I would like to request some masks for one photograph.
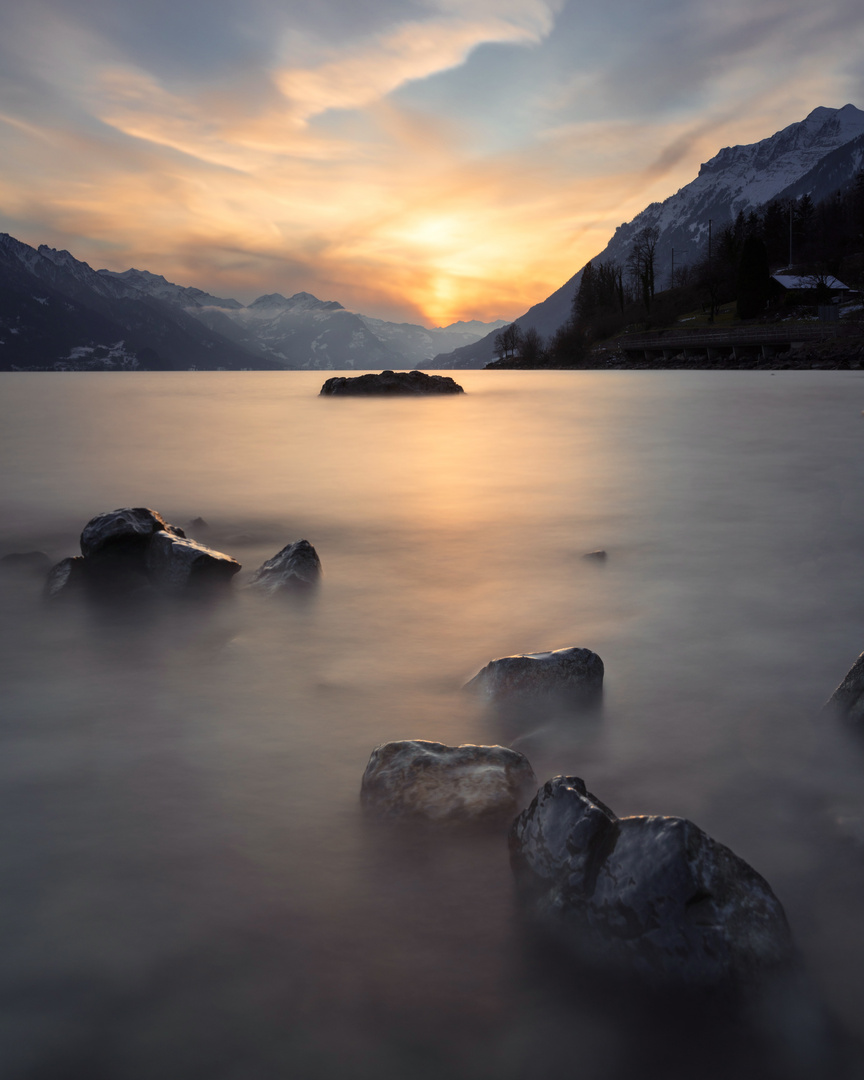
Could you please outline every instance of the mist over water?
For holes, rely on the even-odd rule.
[[[463,372],[464,398],[319,399],[322,373],[235,373],[3,375],[0,405],[0,553],[44,549],[56,560],[77,553],[79,532],[93,515],[122,506],[146,506],[244,564],[230,599],[215,603],[164,601],[131,608],[42,603],[40,577],[9,569],[0,575],[0,808],[3,885],[0,891],[0,1073],[11,1078],[435,1078],[529,1080],[555,1067],[597,1080],[650,1076],[832,1076],[864,1035],[864,742],[818,711],[864,645],[864,379],[855,372]],[[381,829],[359,816],[359,781],[374,745],[399,737],[512,745],[529,756],[539,780],[575,773],[618,814],[686,815],[753,865],[783,901],[801,957],[800,985],[774,987],[745,1023],[716,1006],[677,1003],[660,1021],[637,993],[572,982],[518,930],[505,842],[494,834]],[[601,715],[500,718],[459,689],[491,657],[570,645],[594,648],[607,665]],[[252,571],[290,540],[313,542],[323,562],[324,582],[314,598],[261,597],[242,588]],[[581,558],[598,547],[609,552],[605,563]]]

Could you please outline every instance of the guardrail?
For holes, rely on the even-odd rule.
[[[838,332],[837,325],[823,324],[812,326],[791,323],[751,328],[698,328],[688,329],[674,328],[623,335],[617,339],[616,345],[623,350],[642,350],[647,349],[668,350],[674,348],[728,348],[812,341],[836,337]]]

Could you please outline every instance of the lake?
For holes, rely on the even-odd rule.
[[[107,610],[42,600],[40,577],[7,570],[0,576],[2,649],[0,1071],[4,1078],[298,1080],[529,1080],[565,1068],[584,1079],[860,1076],[864,1012],[864,741],[819,710],[864,645],[864,375],[854,372],[468,372],[455,373],[465,396],[415,399],[319,399],[326,372],[0,375],[0,554],[40,549],[56,560],[78,552],[78,536],[90,517],[121,506],[146,506],[244,564],[230,600]],[[526,940],[517,920],[505,839],[497,833],[377,828],[358,812],[359,782],[373,746],[400,737],[511,745],[527,754],[539,779],[576,774],[620,816],[649,813],[687,816],[753,865],[771,884],[788,914],[802,963],[794,984],[774,986],[742,1013],[697,1001],[651,1004],[634,988],[595,987]],[[492,657],[571,645],[593,648],[607,665],[602,717],[541,717],[514,726],[460,689]],[[315,598],[261,597],[242,588],[252,571],[287,543],[303,537],[317,547],[325,578]],[[582,558],[602,547],[606,561]]]

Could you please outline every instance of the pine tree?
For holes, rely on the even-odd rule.
[[[752,235],[745,240],[742,248],[737,277],[737,316],[742,319],[755,318],[762,314],[768,302],[770,276],[767,249],[762,240]]]

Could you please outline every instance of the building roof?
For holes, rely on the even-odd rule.
[[[774,274],[771,278],[787,290],[814,290],[820,281],[824,281],[827,288],[837,291],[852,291],[847,286],[831,275],[820,276],[812,275],[800,275]]]

